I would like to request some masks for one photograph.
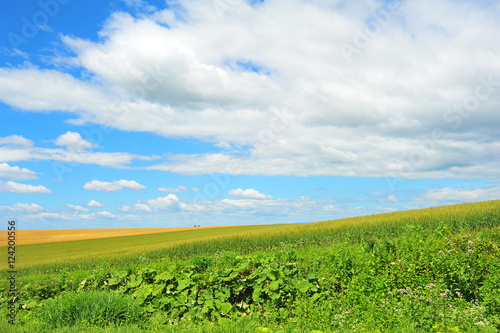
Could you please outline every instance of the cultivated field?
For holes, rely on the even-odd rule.
[[[86,229],[59,229],[37,230],[18,230],[16,234],[16,244],[21,245],[59,242],[79,240],[96,239],[116,237],[172,232],[203,229],[220,228],[218,225],[213,227],[181,227],[159,228],[118,228]],[[7,231],[3,229],[0,233],[0,244],[6,244],[7,236]]]

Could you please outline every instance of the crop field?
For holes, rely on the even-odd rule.
[[[18,288],[15,305],[17,310],[16,325],[7,323],[8,283],[2,282],[0,332],[12,332],[277,332],[500,332],[500,200],[440,207],[304,224],[264,225],[206,228],[58,242],[18,245]]]
[[[149,234],[181,231],[211,228],[221,228],[219,227],[172,227],[170,228],[123,228],[101,229],[58,229],[36,230],[18,230],[17,234],[16,243],[19,245],[34,244],[58,242],[79,240],[107,238],[125,236]],[[7,231],[3,229],[0,233],[0,244],[5,244],[7,239]]]
[[[189,230],[173,231],[158,233],[151,233],[139,235],[123,236],[72,241],[22,245],[17,248],[17,267],[25,272],[30,272],[30,268],[35,268],[39,270],[53,271],[71,265],[75,267],[86,268],[95,264],[101,265],[103,261],[121,262],[126,261],[135,261],[142,255],[160,253],[164,250],[172,248],[181,244],[185,245],[202,240],[208,241],[233,235],[239,235],[257,230],[262,231],[271,226],[242,226],[240,227],[208,228],[194,228]],[[5,245],[0,251],[6,251]],[[82,232],[78,229],[77,233]]]

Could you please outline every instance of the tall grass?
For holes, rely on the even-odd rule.
[[[59,298],[47,300],[42,308],[35,312],[43,323],[44,322],[46,327],[55,328],[69,326],[99,326],[104,327],[112,325],[135,323],[141,320],[141,310],[139,306],[133,302],[132,298],[118,293],[99,291],[86,291],[86,292],[66,294]]]

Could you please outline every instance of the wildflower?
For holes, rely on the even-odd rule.
[[[396,263],[395,262],[391,262],[391,265],[395,265]]]
[[[445,251],[441,250],[437,253],[440,254],[445,253],[443,252]]]
[[[468,249],[469,254],[470,253],[471,253],[475,252],[471,249]]]

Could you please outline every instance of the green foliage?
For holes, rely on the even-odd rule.
[[[138,305],[134,303],[130,297],[111,292],[97,291],[87,291],[79,293],[75,292],[64,294],[57,298],[44,301],[41,308],[37,309],[35,313],[47,327],[54,328],[69,326],[75,327],[82,326],[105,326],[131,323],[140,321],[140,309]]]
[[[57,328],[64,324],[48,318],[67,317],[78,326],[137,325],[136,331],[187,332],[451,332],[497,332],[500,328],[500,201],[489,202],[326,222],[302,226],[268,228],[263,232],[247,233],[245,237],[236,235],[184,243],[171,247],[161,259],[111,267],[94,268],[83,277],[64,270],[49,280],[27,284],[20,290],[19,301],[20,317],[25,325],[36,324],[35,318],[42,318],[45,326],[50,321]],[[98,303],[107,295],[117,298],[109,302]],[[91,308],[90,304],[101,304],[99,308]],[[76,308],[77,303],[90,305]]]

